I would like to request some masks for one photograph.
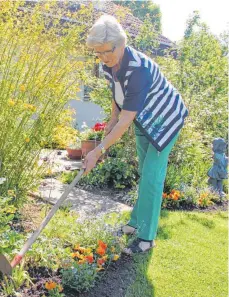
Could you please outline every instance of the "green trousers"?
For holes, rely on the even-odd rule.
[[[140,178],[138,190],[138,198],[131,214],[129,225],[137,228],[137,236],[144,240],[152,240],[156,238],[157,231],[161,207],[163,190],[166,174],[169,155],[179,135],[176,135],[168,145],[159,153],[156,149],[135,125],[136,142],[139,165],[139,172]]]

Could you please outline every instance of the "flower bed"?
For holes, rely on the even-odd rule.
[[[123,239],[111,234],[118,228],[120,221],[120,217],[110,217],[83,221],[77,220],[77,214],[76,214],[65,208],[57,213],[26,255],[21,265],[14,268],[12,277],[13,282],[9,279],[0,276],[0,296],[21,296],[25,297],[30,296],[36,297],[51,296],[68,296],[69,292],[74,296],[80,292],[84,292],[89,291],[106,271],[111,264],[116,262],[119,258]],[[24,228],[18,228],[18,220],[20,224],[25,226],[24,221],[29,219],[24,217],[14,208],[9,204],[5,204],[4,215],[6,224],[6,228],[0,234],[1,242],[5,243],[1,248],[1,252],[6,255],[9,260],[13,258],[14,254],[20,249],[32,230]],[[43,211],[37,208],[42,218],[44,216]],[[19,231],[16,237],[14,230],[17,227]],[[29,217],[28,210],[25,215]],[[15,222],[14,217],[19,217]],[[36,210],[32,208],[33,213]],[[107,220],[112,223],[106,223]],[[1,240],[5,237],[5,241]]]

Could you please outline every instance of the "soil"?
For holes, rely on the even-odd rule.
[[[46,208],[46,211],[48,211],[50,207],[50,205],[42,200],[38,199],[34,199],[33,197],[28,197],[28,199],[27,203],[22,206],[24,207],[20,210],[21,216],[21,224],[25,232],[29,232],[36,229],[42,221],[41,212],[44,207]]]

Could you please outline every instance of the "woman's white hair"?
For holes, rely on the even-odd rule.
[[[121,25],[116,19],[116,18],[110,15],[103,15],[97,20],[90,30],[87,39],[86,43],[88,47],[100,46],[106,43],[110,43],[114,46],[119,46],[126,45],[127,41],[127,36]]]

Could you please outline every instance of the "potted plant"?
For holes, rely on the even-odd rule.
[[[77,137],[75,143],[70,144],[66,149],[68,154],[68,157],[71,159],[81,159],[82,155],[81,140],[79,137]]]
[[[104,131],[106,124],[107,123],[97,123],[91,128],[86,128],[81,134],[81,141],[82,155],[84,156],[89,152],[92,150],[101,143],[101,141],[104,135]]]

